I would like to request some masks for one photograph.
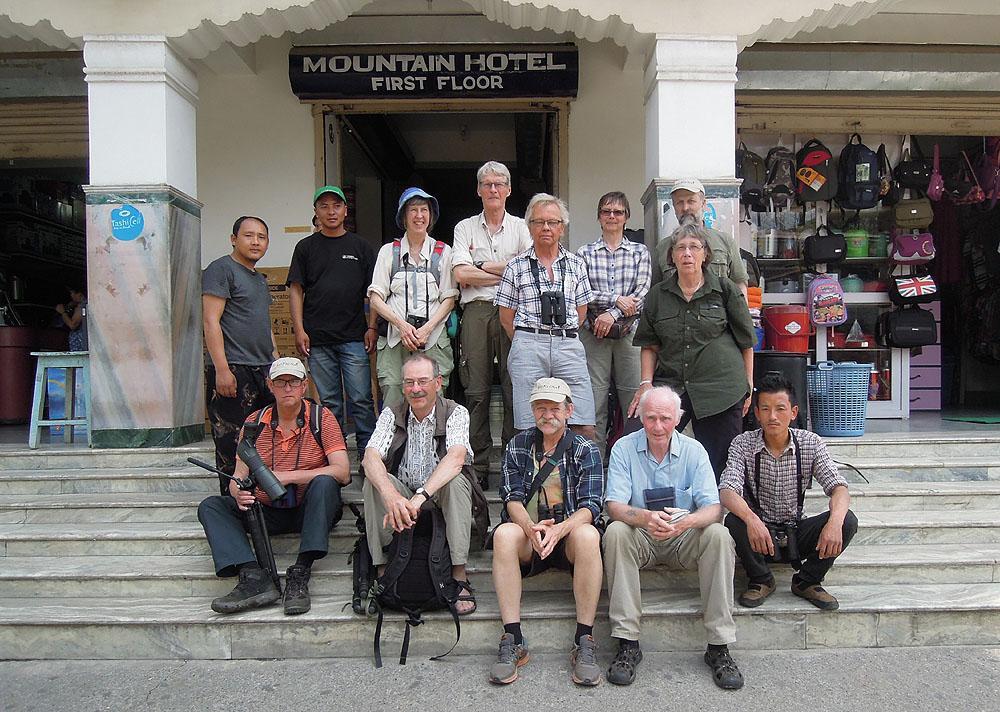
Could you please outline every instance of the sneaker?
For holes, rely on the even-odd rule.
[[[791,586],[791,592],[795,595],[808,601],[816,607],[822,610],[829,611],[836,610],[840,607],[838,600],[824,589],[821,585],[817,584],[803,586],[793,578]]]
[[[760,606],[776,589],[774,580],[772,579],[767,583],[749,583],[747,590],[738,597],[738,604],[744,607],[753,608]]]
[[[601,676],[596,657],[597,646],[592,635],[587,635],[581,637],[576,645],[572,647],[570,662],[572,669],[572,679],[575,684],[586,686],[597,686],[600,682]]]
[[[524,644],[515,644],[513,634],[505,633],[501,636],[497,660],[492,668],[489,677],[490,682],[497,684],[510,684],[518,678],[518,668],[526,664],[529,660],[529,653]]]
[[[239,581],[235,588],[228,594],[213,600],[211,606],[212,610],[221,614],[228,614],[266,606],[271,604],[278,600],[281,596],[268,573],[259,568],[241,570],[239,574]]]
[[[743,677],[727,648],[719,650],[706,650],[704,657],[704,662],[712,668],[714,682],[720,688],[733,690],[742,688],[744,683]]]
[[[607,678],[609,682],[618,685],[630,685],[635,680],[636,674],[636,669],[642,658],[642,654],[641,650],[638,646],[632,647],[623,647],[619,648],[618,652],[607,672]]]
[[[300,564],[294,564],[287,569],[283,602],[285,615],[299,615],[308,612],[311,607],[311,602],[308,587],[311,570]]]

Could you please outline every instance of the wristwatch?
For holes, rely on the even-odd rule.
[[[474,267],[481,270],[482,269],[484,264],[485,264],[485,261],[476,261],[473,263]]]
[[[428,502],[431,498],[431,495],[425,488],[421,486],[416,490],[414,494],[423,496]]]

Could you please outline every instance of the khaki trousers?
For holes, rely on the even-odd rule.
[[[655,542],[646,531],[615,520],[609,526],[603,539],[605,570],[609,593],[609,614],[612,638],[639,641],[641,613],[640,569],[663,563],[671,568],[698,569],[702,609],[708,644],[721,645],[736,642],[736,631],[732,613],[735,560],[734,542],[727,529],[720,523],[713,523],[703,529],[692,529],[670,540]]]
[[[403,363],[412,353],[401,342],[389,348],[386,337],[379,337],[377,349],[377,358],[376,367],[383,408],[401,403],[404,399],[402,391],[402,377],[401,372]],[[449,377],[454,365],[453,352],[446,329],[443,329],[436,344],[421,352],[437,364],[443,377],[442,390],[447,389],[449,382]]]
[[[450,549],[453,567],[467,563],[471,537],[472,518],[471,485],[468,479],[460,473],[433,496],[434,502],[441,508],[446,524],[446,536]],[[373,563],[377,566],[385,564],[387,559],[384,549],[392,541],[393,529],[382,525],[386,511],[380,495],[366,477],[363,486],[364,512],[366,531]],[[393,475],[387,475],[398,492],[408,498],[413,496],[413,491]]]
[[[590,330],[583,328],[578,333],[586,351],[589,374],[594,395],[596,420],[596,444],[603,455],[606,445],[608,421],[608,397],[613,375],[619,403],[623,409],[628,409],[638,387],[641,376],[640,355],[641,349],[632,345],[633,332],[620,339],[597,339]]]

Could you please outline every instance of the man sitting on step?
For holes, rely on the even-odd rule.
[[[641,614],[640,569],[662,563],[674,568],[697,569],[708,647],[703,659],[712,670],[715,684],[724,689],[740,689],[744,679],[727,648],[737,637],[732,612],[735,554],[732,538],[720,522],[721,510],[715,477],[707,451],[698,441],[674,430],[683,413],[679,396],[670,387],[655,387],[642,394],[638,408],[643,429],[620,438],[611,450],[607,487],[607,510],[612,519],[604,538],[604,562],[608,585],[611,635],[619,640],[619,650],[607,673],[608,681],[624,686],[633,683],[642,655],[639,644]]]
[[[255,499],[261,502],[265,521],[270,534],[301,532],[298,559],[287,569],[284,596],[284,612],[289,615],[305,613],[311,608],[308,586],[312,563],[327,555],[329,532],[341,515],[341,487],[350,483],[350,467],[345,442],[336,417],[328,409],[305,401],[308,384],[306,370],[299,358],[278,358],[271,366],[266,383],[277,403],[250,414],[245,423],[260,423],[263,427],[255,444],[261,458],[288,491],[281,500],[273,501],[259,488],[252,493],[239,490],[232,481],[229,485],[229,496],[210,496],[199,505],[198,514],[211,548],[217,575],[225,578],[238,573],[239,582],[230,594],[213,600],[212,609],[219,613],[231,613],[269,605],[281,597],[268,572],[260,567],[249,544],[241,515]],[[248,473],[247,464],[237,457],[235,476],[243,479]]]
[[[592,442],[568,428],[573,409],[571,390],[566,382],[557,378],[539,378],[528,397],[537,427],[520,432],[508,444],[504,456],[500,494],[504,504],[502,519],[493,536],[493,578],[504,629],[500,641],[498,658],[488,678],[495,684],[509,684],[518,678],[518,668],[528,661],[528,651],[520,628],[521,579],[552,568],[572,571],[577,623],[571,653],[572,681],[580,685],[593,686],[600,682],[593,628],[602,580],[600,534],[594,523],[601,514],[604,490],[603,467],[599,451]]]
[[[472,472],[472,451],[469,440],[469,412],[465,407],[440,396],[443,380],[438,363],[423,352],[416,352],[405,360],[401,369],[403,402],[383,408],[365,451],[363,462],[365,477],[363,489],[366,530],[372,560],[381,575],[387,562],[386,547],[391,543],[393,531],[400,532],[415,525],[422,505],[432,499],[441,507],[446,526],[446,536],[452,560],[452,576],[467,592],[459,596],[456,607],[459,616],[475,612],[476,602],[465,572],[471,541],[473,490],[477,489],[476,498],[482,501],[482,494]],[[444,450],[442,456],[437,446],[442,437]]]
[[[795,570],[790,591],[822,610],[836,610],[839,605],[837,599],[821,586],[824,577],[857,531],[857,517],[849,510],[850,498],[846,480],[840,475],[821,438],[811,431],[789,428],[799,413],[792,383],[779,374],[768,374],[759,382],[754,399],[755,414],[762,428],[740,434],[733,440],[720,482],[721,502],[730,512],[725,521],[747,574],[748,588],[737,600],[744,607],[758,607],[775,589],[775,581],[768,565],[768,559],[788,562]],[[814,477],[830,499],[830,510],[818,515],[802,519],[805,490],[811,486]]]

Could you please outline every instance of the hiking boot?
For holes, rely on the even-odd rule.
[[[793,579],[791,586],[791,592],[795,595],[808,601],[816,607],[822,610],[829,611],[836,610],[840,607],[838,600],[824,589],[820,584],[814,584],[805,586]]]
[[[575,684],[586,686],[595,686],[599,684],[601,678],[596,656],[597,645],[592,635],[586,635],[581,637],[576,645],[572,648],[570,661],[572,669],[572,679]]]
[[[707,649],[704,655],[704,662],[712,668],[714,682],[720,688],[733,690],[742,688],[744,683],[743,677],[727,648],[717,650]]]
[[[308,587],[311,570],[301,564],[295,564],[287,568],[283,602],[285,615],[299,615],[308,612],[311,607],[311,602]]]
[[[642,654],[641,649],[637,646],[631,647],[620,646],[616,656],[608,669],[607,676],[608,681],[617,685],[630,685],[635,680],[636,674],[636,669],[642,658]]]
[[[497,660],[490,671],[489,680],[495,684],[510,684],[518,678],[518,668],[529,662],[529,653],[523,642],[519,644],[515,643],[514,636],[509,633],[505,633],[501,636]]]
[[[738,597],[738,604],[744,607],[753,608],[760,606],[775,590],[775,583],[772,578],[768,583],[757,583],[753,582],[749,583],[747,590]]]
[[[241,570],[239,574],[239,582],[229,594],[212,600],[211,609],[219,614],[228,614],[266,606],[271,604],[278,600],[281,596],[267,572],[259,568]]]

